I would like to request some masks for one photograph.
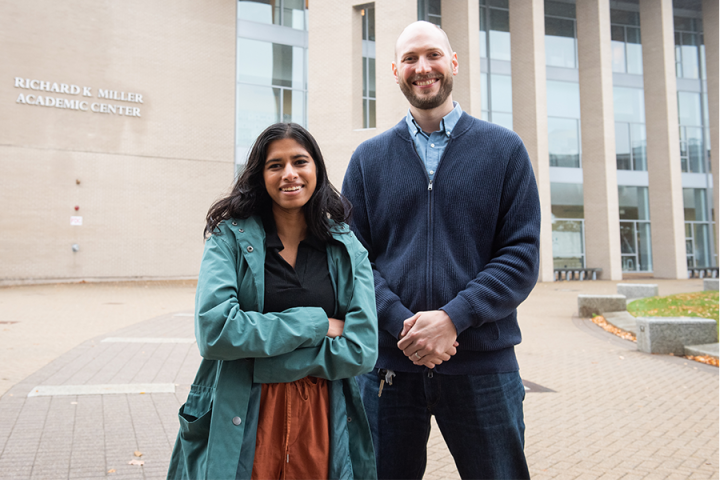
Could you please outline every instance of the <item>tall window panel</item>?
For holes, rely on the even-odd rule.
[[[640,33],[640,22],[639,13],[621,10],[611,9],[611,37],[612,59],[612,72],[642,75],[642,51]]]
[[[545,43],[546,65],[556,67],[577,68],[576,15],[575,4],[569,3],[547,0],[544,2],[545,14]]]
[[[676,74],[678,78],[695,79],[706,79],[705,65],[704,42],[702,31],[702,20],[698,18],[674,17]]]
[[[579,83],[547,80],[547,89],[548,133],[548,144],[551,167],[581,168],[580,110]]]
[[[689,268],[717,266],[717,260],[713,254],[712,223],[708,213],[708,196],[705,189],[697,188],[684,188],[683,191],[687,264]]]
[[[645,115],[644,104],[644,94],[642,89],[615,86],[613,90],[615,123],[617,169],[624,170],[647,171]]]
[[[286,0],[262,1],[239,1],[237,10],[238,20],[236,96],[236,128],[235,139],[236,147],[235,162],[238,172],[242,167],[252,144],[259,134],[271,124],[279,122],[293,122],[306,126],[307,70],[307,12],[304,1]]]
[[[307,30],[307,11],[305,7],[305,0],[240,0],[238,3],[238,19],[254,22],[266,24],[278,25],[300,30]]]
[[[585,268],[584,218],[583,184],[559,183],[551,183],[551,201],[554,268]]]
[[[417,16],[418,20],[427,21],[436,25],[442,28],[441,17],[441,0],[418,0],[417,5]]]
[[[508,0],[479,0],[480,26],[481,85],[482,119],[513,129],[512,111],[512,85],[510,71],[510,50],[509,9]]]
[[[375,9],[373,4],[361,7],[362,23],[362,44],[363,56],[362,61],[363,67],[362,71],[363,77],[363,128],[376,128],[376,97],[375,36]]]
[[[619,186],[618,190],[622,268],[624,272],[652,272],[651,231],[648,192],[648,187],[624,186]]]
[[[706,163],[704,143],[706,139],[704,136],[705,130],[703,123],[703,96],[697,92],[678,91],[678,111],[680,146],[681,166],[683,172],[696,173],[704,173],[706,170]]]

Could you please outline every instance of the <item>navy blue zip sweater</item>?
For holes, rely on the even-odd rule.
[[[519,369],[513,347],[522,340],[515,309],[529,294],[537,279],[539,255],[540,207],[536,183],[528,155],[520,139],[513,131],[463,114],[453,131],[432,183],[428,179],[424,164],[416,152],[404,119],[391,129],[361,144],[353,154],[343,184],[343,193],[353,205],[352,228],[367,250],[373,266],[379,323],[379,358],[376,366],[403,372],[423,371],[424,367],[416,366],[396,347],[405,320],[417,312],[441,309],[449,315],[458,331],[458,354],[435,368],[439,374],[475,374],[509,372]]]

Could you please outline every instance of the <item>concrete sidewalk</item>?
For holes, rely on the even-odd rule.
[[[0,287],[0,372],[5,392],[0,401],[0,479],[49,478],[164,478],[177,427],[177,409],[184,402],[200,358],[193,337],[192,306],[193,285],[187,282]],[[680,358],[639,353],[632,342],[620,340],[586,320],[575,317],[577,294],[614,294],[616,281],[540,283],[519,311],[524,340],[517,350],[523,377],[529,387],[525,402],[526,450],[533,478],[718,478],[718,369]],[[442,439],[434,427],[428,450],[427,479],[460,478]],[[651,281],[660,285],[660,295],[702,290],[702,280]],[[81,395],[80,387],[100,390]],[[143,466],[128,464],[135,459],[145,462]]]

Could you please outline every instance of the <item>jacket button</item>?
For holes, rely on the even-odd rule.
[[[349,423],[353,420],[352,419],[349,415],[347,418],[347,422]]]
[[[238,426],[240,425],[242,421],[241,418],[236,416],[232,419],[232,423],[236,426]]]
[[[240,228],[238,231],[241,233],[244,233],[244,229]]]
[[[232,224],[233,226],[237,226],[237,222],[235,221],[233,221]]]
[[[253,252],[253,250],[254,250],[252,246],[248,246],[247,249],[248,252]]]

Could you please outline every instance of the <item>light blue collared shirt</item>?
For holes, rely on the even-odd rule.
[[[422,131],[409,110],[406,116],[406,121],[410,134],[413,139],[416,150],[425,165],[430,180],[432,182],[440,160],[449,141],[453,129],[459,120],[463,112],[460,106],[457,102],[453,102],[454,106],[453,110],[441,119],[439,130],[428,134]]]

